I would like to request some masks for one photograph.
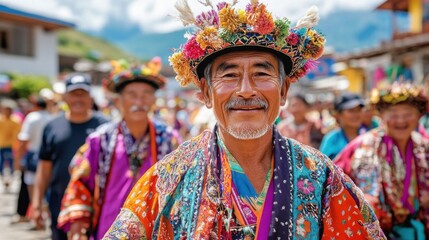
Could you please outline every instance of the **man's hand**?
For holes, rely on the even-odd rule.
[[[32,211],[31,218],[35,224],[36,229],[43,229],[45,226],[43,216],[43,211],[41,205],[40,207],[37,205],[33,205],[32,207]]]
[[[71,240],[87,240],[88,238],[87,236],[88,226],[89,228],[88,224],[80,221],[76,222],[73,222],[71,225],[70,230],[68,233],[68,239]]]

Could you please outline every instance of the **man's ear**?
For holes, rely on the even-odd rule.
[[[201,95],[199,98],[201,100],[202,100],[206,107],[210,109],[211,107],[212,109],[212,104],[210,94],[210,89],[207,82],[206,77],[205,79],[204,77],[200,79]]]
[[[122,104],[121,102],[122,100],[120,96],[115,95],[112,100],[113,103],[116,108],[123,112]]]
[[[284,106],[286,103],[287,99],[287,95],[290,85],[291,82],[289,78],[287,77],[286,76],[283,82],[283,85],[281,87],[281,93],[280,91],[281,96],[281,100],[280,102],[281,106]]]

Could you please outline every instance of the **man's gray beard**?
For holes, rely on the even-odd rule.
[[[272,125],[268,125],[268,124],[263,127],[258,129],[254,129],[245,127],[231,127],[225,128],[226,132],[232,136],[237,139],[244,140],[251,140],[260,138],[268,132],[272,127]]]

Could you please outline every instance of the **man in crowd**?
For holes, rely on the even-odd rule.
[[[17,107],[16,102],[10,99],[2,99],[0,102],[0,165],[0,176],[3,182],[5,190],[8,191],[8,187],[9,187],[14,168],[14,158],[12,148],[17,139],[18,134],[20,130],[20,123],[12,117],[13,110]],[[9,176],[6,176],[4,172],[4,166],[8,166],[10,170]]]
[[[113,62],[114,67],[110,78],[107,83],[109,90],[117,94],[116,104],[121,111],[123,117],[121,121],[108,123],[99,128],[87,138],[86,144],[82,146],[73,160],[71,167],[72,177],[63,199],[61,212],[59,216],[59,227],[68,231],[71,239],[79,239],[90,235],[95,239],[100,239],[109,228],[118,214],[126,198],[137,180],[156,162],[161,159],[172,150],[172,139],[171,128],[167,128],[164,124],[150,119],[148,115],[156,100],[155,92],[165,84],[165,78],[159,74],[161,63],[158,57],[144,65],[129,68],[126,62]]]
[[[79,147],[84,144],[86,137],[96,129],[100,125],[106,122],[104,118],[91,110],[92,102],[90,95],[90,81],[89,76],[80,74],[72,74],[67,77],[65,81],[66,89],[64,100],[68,107],[68,111],[58,117],[51,120],[44,128],[39,155],[39,161],[37,165],[36,178],[34,186],[34,194],[32,199],[33,219],[38,225],[41,225],[43,200],[47,189],[49,188],[48,201],[51,216],[52,239],[67,239],[66,233],[56,228],[57,220],[60,210],[61,200],[70,178],[68,167],[74,155]]]
[[[104,239],[289,239],[293,238],[312,239],[334,239],[359,238],[384,239],[378,221],[358,189],[328,158],[316,150],[292,139],[284,138],[279,134],[274,124],[281,106],[285,104],[290,84],[306,74],[313,62],[322,54],[325,40],[314,28],[318,18],[317,9],[311,8],[295,27],[289,27],[289,21],[284,18],[275,21],[264,5],[254,1],[247,5],[246,10],[238,10],[232,5],[224,3],[194,18],[186,1],[179,1],[176,5],[183,23],[193,22],[199,28],[183,47],[169,58],[181,84],[195,83],[201,90],[200,97],[208,108],[212,108],[218,123],[212,131],[207,131],[185,143],[145,173],[128,197],[121,212],[107,233]]]
[[[322,140],[320,147],[320,151],[329,157],[329,158],[334,159],[338,153],[340,153],[349,142],[356,138],[359,134],[359,130],[362,125],[362,109],[364,106],[364,102],[362,98],[358,95],[353,93],[344,93],[335,99],[334,107],[335,111],[334,115],[340,127],[327,133]]]
[[[36,100],[35,105],[34,111],[28,114],[25,118],[23,122],[21,130],[18,136],[19,143],[17,152],[16,156],[16,160],[22,161],[22,169],[24,176],[23,180],[28,189],[29,197],[31,203],[31,198],[33,194],[33,189],[35,178],[35,174],[39,157],[38,151],[39,151],[42,138],[43,130],[45,126],[50,120],[51,116],[46,110],[47,105],[45,100],[39,96]],[[42,229],[45,227],[36,223],[35,229]]]

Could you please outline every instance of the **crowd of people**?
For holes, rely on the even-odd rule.
[[[288,93],[291,85],[308,72],[322,54],[325,40],[314,28],[318,18],[316,9],[312,9],[293,27],[287,19],[274,20],[264,4],[252,1],[244,11],[231,4],[220,4],[208,12],[192,19],[185,0],[176,5],[180,18],[186,25],[194,24],[198,29],[169,59],[182,86],[193,84],[199,89],[195,96],[201,104],[197,105],[194,100],[175,98],[171,107],[157,105],[157,94],[167,82],[160,73],[161,63],[157,57],[143,64],[132,64],[115,60],[104,87],[115,110],[96,110],[91,94],[91,79],[87,74],[75,73],[65,77],[65,92],[60,99],[46,89],[28,99],[31,105],[4,98],[0,100],[0,171],[2,184],[7,192],[15,169],[21,173],[21,184],[17,204],[17,218],[12,223],[32,221],[35,230],[45,229],[49,221],[53,239],[328,239],[426,239],[429,234],[429,88],[398,80],[388,85],[380,85],[367,94],[344,92],[337,94],[333,102],[325,103],[312,102],[305,92]]]

